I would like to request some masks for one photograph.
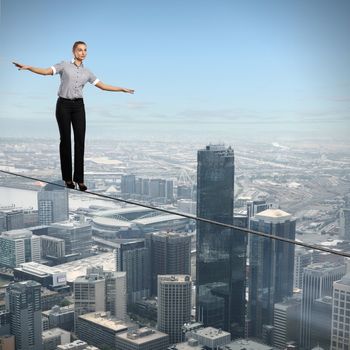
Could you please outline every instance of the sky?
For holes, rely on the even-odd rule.
[[[135,89],[135,95],[103,91],[89,84],[84,87],[84,99],[87,115],[87,136],[91,138],[177,140],[202,139],[215,142],[230,142],[235,139],[262,139],[280,141],[288,138],[350,140],[350,1],[346,0],[136,0],[66,1],[38,0],[0,0],[0,137],[59,137],[54,113],[60,76],[40,76],[27,71],[19,71],[10,63],[14,61],[37,67],[49,67],[58,62],[72,59],[71,46],[77,40],[86,41],[89,53],[84,64],[102,81],[108,84]]]

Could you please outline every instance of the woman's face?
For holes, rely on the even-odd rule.
[[[84,60],[87,54],[87,49],[86,45],[82,44],[80,44],[74,49],[73,53],[75,58],[81,60],[81,61]]]

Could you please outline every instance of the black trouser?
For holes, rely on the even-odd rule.
[[[83,99],[70,100],[59,97],[56,106],[56,117],[58,124],[60,135],[60,157],[62,177],[63,181],[72,181],[72,163],[71,140],[71,125],[73,126],[74,138],[74,170],[73,181],[80,183],[84,183],[84,155],[85,133],[86,128],[85,111]]]

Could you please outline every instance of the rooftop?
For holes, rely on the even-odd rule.
[[[116,338],[119,338],[124,340],[128,342],[140,345],[158,339],[163,338],[168,336],[168,335],[157,330],[144,327],[139,329],[132,331],[120,333],[116,335]]]
[[[65,272],[55,267],[52,267],[34,262],[29,262],[25,263],[21,263],[19,268],[16,269],[20,270],[34,274],[41,277],[50,274],[50,275],[55,274],[61,274],[65,273]]]
[[[142,226],[155,224],[165,222],[177,220],[189,220],[186,218],[184,218],[174,214],[169,214],[165,215],[158,215],[153,217],[149,217],[141,219],[137,219],[132,221],[134,223]]]
[[[135,213],[152,212],[153,210],[148,208],[134,206],[130,207],[121,208],[106,210],[102,210],[95,213],[93,214],[96,216],[101,216],[105,217],[106,216],[121,215],[126,214]]]
[[[223,349],[228,350],[275,350],[273,347],[262,344],[251,340],[239,339],[238,339],[224,346]],[[176,344],[176,350],[201,350],[203,349],[203,345],[196,345],[198,346],[189,345],[187,342],[185,343]]]
[[[97,224],[95,225],[109,226],[121,228],[130,228],[133,226],[132,222],[128,221],[111,218],[110,217],[98,216],[93,219],[93,223]]]
[[[59,222],[50,224],[51,227],[60,228],[77,228],[86,227],[90,226],[90,224],[85,222],[83,223],[75,221],[62,221],[64,222]]]
[[[87,350],[99,350],[99,348],[89,345],[85,342],[81,340],[76,340],[72,342],[67,344],[62,345],[58,345],[57,348],[58,350],[62,350],[77,349],[77,348]],[[81,347],[84,346],[84,348]]]
[[[128,325],[124,322],[111,317],[108,317],[108,314],[104,312],[92,312],[94,313],[89,313],[82,315],[79,316],[78,319],[82,319],[95,324],[101,327],[103,327],[113,331],[117,333],[118,332],[126,331],[128,329]]]
[[[30,230],[26,229],[20,229],[16,230],[12,230],[3,232],[0,236],[0,237],[14,240],[17,239],[29,238],[33,236],[32,232]]]
[[[43,340],[48,339],[66,334],[67,335],[70,337],[70,332],[64,330],[60,328],[52,328],[52,329],[45,331],[42,332],[42,338]]]
[[[189,275],[158,275],[158,280],[160,280],[163,282],[171,282],[169,283],[176,282],[186,282],[191,281],[191,276]]]
[[[292,215],[282,210],[278,209],[267,209],[255,215],[254,217],[260,220],[262,220],[273,223],[280,223],[292,219]]]
[[[212,339],[212,340],[221,338],[224,336],[230,336],[230,333],[227,332],[222,330],[211,327],[204,327],[206,328],[202,328],[195,331],[195,333],[201,336]]]
[[[67,282],[72,283],[77,277],[86,275],[86,269],[89,267],[98,265],[103,266],[103,270],[115,270],[115,255],[114,252],[104,253],[86,258],[55,266],[56,268],[66,272],[67,274]]]

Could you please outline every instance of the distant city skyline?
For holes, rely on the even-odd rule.
[[[234,139],[252,137],[256,139],[311,138],[347,139],[350,131],[350,71],[348,63],[350,56],[349,28],[350,4],[347,0],[328,1],[276,0],[257,1],[184,1],[168,2],[153,0],[147,2],[106,0],[98,3],[77,0],[72,11],[68,9],[72,4],[65,0],[58,5],[42,0],[23,2],[17,0],[1,0],[0,5],[0,73],[3,83],[0,89],[0,137],[59,137],[54,112],[60,77],[38,76],[26,71],[17,71],[11,62],[16,61],[33,66],[46,67],[71,58],[71,46],[75,40],[85,40],[88,45],[88,56],[85,63],[103,82],[135,89],[135,96],[102,92],[92,86],[86,86],[84,92],[87,111],[87,137],[142,139],[159,139],[202,138],[203,142],[216,141],[230,142]],[[65,16],[57,15],[63,11]]]

